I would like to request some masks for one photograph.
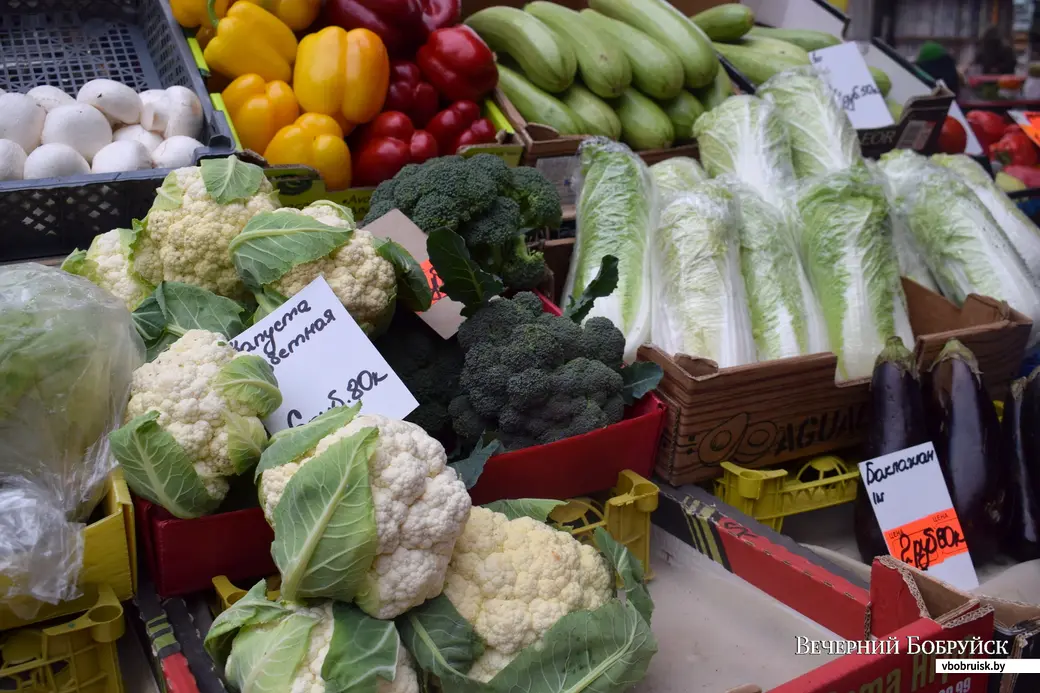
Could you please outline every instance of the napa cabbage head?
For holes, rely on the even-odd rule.
[[[673,157],[649,167],[661,202],[674,195],[690,191],[706,180],[707,176],[700,164],[694,159],[687,157]]]
[[[648,257],[649,242],[655,221],[656,194],[652,176],[641,158],[624,145],[602,138],[592,138],[583,143],[579,152],[581,181],[577,210],[577,235],[564,295],[565,306],[574,296],[582,294],[598,274],[604,257],[611,255],[618,259],[618,281],[616,289],[610,296],[597,300],[588,317],[605,316],[625,335],[625,360],[631,362],[649,334],[651,293]]]
[[[905,190],[911,179],[906,176],[905,169],[909,167],[899,165],[893,171],[893,176],[889,177],[879,164],[873,161],[867,161],[867,168],[883,188],[890,205],[893,234],[893,244],[897,254],[901,275],[930,290],[939,293],[939,289],[924,259],[923,253],[910,231],[901,200],[900,194],[905,195]],[[919,157],[916,153],[907,150],[909,154]]]
[[[777,110],[772,104],[755,96],[742,95],[730,97],[716,108],[700,117],[694,127],[700,150],[701,161],[712,178],[730,173],[765,199],[775,204],[783,199],[794,178],[791,146],[786,127]]]
[[[752,337],[743,278],[740,271],[738,225],[739,213],[731,194],[722,183],[711,181],[691,192],[674,198],[663,207],[654,240],[653,275],[657,290],[652,325],[652,342],[668,354],[684,354],[714,360],[721,368],[753,362],[755,349]]]
[[[890,337],[897,336],[908,344],[913,342],[892,234],[890,211],[884,191],[864,167],[832,175],[805,188],[798,197],[798,209],[803,227],[803,251],[812,284],[820,301],[832,350],[838,357],[838,380],[870,377],[876,358]]]
[[[778,110],[789,134],[795,174],[800,178],[815,178],[861,165],[863,161],[857,132],[845,112],[835,100],[828,85],[811,67],[800,67],[781,72],[766,81],[756,92],[758,96],[774,104]]]

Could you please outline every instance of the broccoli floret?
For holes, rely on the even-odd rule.
[[[518,203],[508,197],[496,197],[489,209],[485,214],[475,217],[461,226],[458,231],[468,246],[481,245],[506,245],[516,238],[522,238],[520,227],[520,207]]]
[[[473,443],[483,431],[496,430],[504,446],[509,450],[552,442],[607,426],[622,419],[624,408],[619,346],[623,347],[624,337],[610,322],[592,321],[593,329],[586,329],[567,318],[543,314],[541,301],[534,293],[520,292],[512,299],[495,299],[461,325],[458,336],[466,356],[460,379],[461,393],[449,405],[455,431],[465,442]],[[597,360],[600,355],[611,363]]]
[[[512,171],[501,158],[490,154],[479,154],[468,159],[468,165],[478,172],[481,175],[486,177],[494,183],[499,190],[503,190],[512,185]]]
[[[502,253],[502,257],[498,272],[505,286],[517,290],[525,290],[537,288],[547,277],[548,269],[541,252],[530,251],[523,236],[518,236],[510,243]]]
[[[537,229],[541,228],[558,229],[562,223],[562,207],[561,198],[557,187],[535,168],[529,167],[519,167],[510,170],[511,176],[510,192],[508,194],[520,204],[522,217],[522,225],[524,229]]]

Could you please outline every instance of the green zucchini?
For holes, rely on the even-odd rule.
[[[728,73],[725,68],[720,67],[718,73],[710,86],[699,89],[693,90],[693,94],[704,107],[706,111],[710,111],[718,107],[721,103],[734,94],[733,86]]]
[[[621,47],[629,61],[632,73],[632,86],[651,97],[659,99],[672,99],[683,89],[685,77],[682,63],[676,54],[651,37],[639,30],[590,9],[585,9],[579,14],[598,32],[602,32]]]
[[[628,88],[617,101],[617,112],[622,128],[622,141],[637,151],[670,148],[675,139],[675,129],[669,117],[658,105],[635,89]]]
[[[537,87],[518,73],[500,64],[498,68],[499,74],[499,88],[526,121],[548,126],[554,129],[561,135],[581,135],[583,129],[581,120],[572,109],[558,99]]]
[[[622,130],[620,120],[612,107],[580,83],[576,83],[560,95],[560,100],[576,114],[583,126],[583,134],[604,136],[616,140],[620,139]]]
[[[798,46],[808,52],[842,44],[841,38],[825,32],[812,30],[785,29],[755,26],[748,32],[748,36],[757,36],[778,39]]]
[[[737,44],[714,43],[715,49],[755,86],[760,85],[779,72],[792,68],[811,64],[807,53],[800,51],[804,58],[797,54],[793,54],[784,47],[777,48],[759,43],[757,46],[746,45],[747,39],[742,39],[741,43]],[[801,50],[791,44],[787,44],[792,48]]]
[[[519,65],[528,79],[539,88],[554,93],[562,91],[572,84],[577,71],[576,56],[571,46],[561,42],[553,31],[536,17],[516,8],[496,5],[477,12],[465,19],[465,24],[474,30],[488,45],[493,52],[507,54]]]
[[[723,42],[737,40],[749,32],[754,26],[755,16],[751,9],[739,3],[729,3],[710,8],[692,17],[693,22],[713,41],[719,41]]]
[[[892,87],[892,83],[890,77],[883,70],[870,66],[869,70],[882,96],[887,97]]]
[[[673,99],[659,103],[662,109],[672,122],[674,129],[676,142],[685,142],[694,140],[693,127],[698,118],[705,112],[705,108],[692,93],[684,91]]]

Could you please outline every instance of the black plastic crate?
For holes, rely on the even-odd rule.
[[[0,89],[23,92],[42,84],[56,85],[74,97],[82,85],[93,79],[105,78],[124,83],[138,91],[180,85],[192,89],[201,99],[204,112],[204,129],[199,139],[207,146],[195,152],[198,157],[226,154],[234,150],[231,131],[224,114],[216,111],[184,37],[165,0],[0,0]],[[0,262],[63,255],[77,247],[85,248],[95,236],[118,227],[129,227],[133,219],[145,215],[168,168],[142,171],[20,181],[0,182]]]

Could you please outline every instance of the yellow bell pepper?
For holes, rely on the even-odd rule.
[[[386,48],[379,36],[366,28],[347,31],[338,27],[328,27],[303,38],[300,44],[295,68],[293,85],[299,104],[305,112],[320,113],[334,117],[340,122],[356,125],[369,122],[381,112],[386,99],[389,83],[389,60]]]
[[[321,0],[238,0],[245,2],[251,2],[258,5],[274,15],[295,32],[302,32],[315,22],[321,7]]]
[[[292,124],[279,130],[264,152],[264,157],[271,165],[288,164],[305,165],[315,169],[322,177],[328,190],[349,189],[352,177],[351,154],[341,128],[331,116],[317,113],[304,113]]]
[[[226,77],[235,78],[245,74],[254,73],[259,75],[266,81],[277,81],[289,82],[292,77],[292,66],[297,54],[297,41],[291,29],[271,13],[250,2],[238,2],[231,6],[226,15],[217,25],[216,34],[204,49],[204,58],[211,68]]]
[[[208,0],[209,5],[214,9],[212,15],[207,15],[207,0],[170,0],[173,7],[180,9],[186,20],[194,23],[190,25],[183,23],[178,17],[178,22],[189,28],[197,26],[196,38],[201,47],[206,47],[215,34],[215,23],[225,16],[229,5],[238,2],[249,2],[259,6],[274,15],[295,32],[303,31],[316,21],[321,7],[321,0]]]
[[[219,18],[225,15],[231,0],[170,0],[170,7],[175,19],[182,27],[188,28],[209,27],[213,22],[213,17]],[[210,8],[212,4],[212,15]]]
[[[242,146],[261,154],[280,129],[293,123],[299,115],[299,108],[291,87],[284,81],[265,81],[259,74],[246,74],[235,79],[221,94]]]

